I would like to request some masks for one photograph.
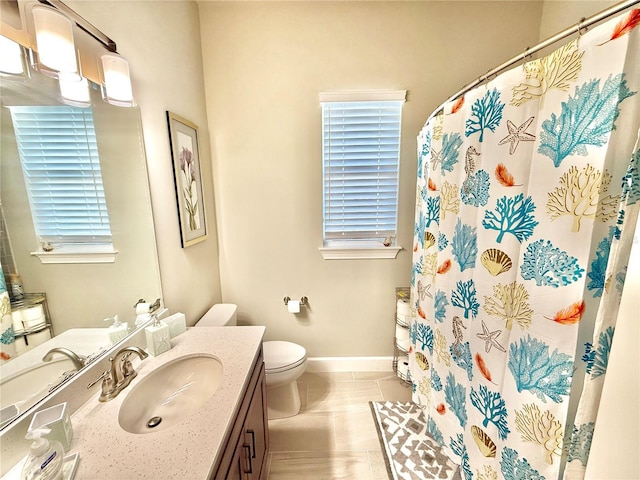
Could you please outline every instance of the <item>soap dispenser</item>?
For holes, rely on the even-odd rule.
[[[42,437],[51,431],[46,428],[39,428],[30,431],[26,434],[26,438],[34,441],[30,447],[28,457],[23,467],[21,474],[21,480],[57,480],[62,479],[63,469],[63,448],[60,442]]]
[[[158,318],[169,310],[166,308],[158,313],[152,314],[153,324],[145,328],[145,333],[147,344],[147,349],[149,353],[155,356],[159,355],[171,349],[170,336],[170,327]]]
[[[108,332],[109,338],[112,344],[115,345],[126,337],[128,333],[128,323],[126,322],[123,323],[119,321],[119,317],[116,313],[113,317],[109,317],[103,320],[106,321],[113,321],[113,324],[108,328]]]

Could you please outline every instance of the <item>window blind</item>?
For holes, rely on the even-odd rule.
[[[400,145],[402,101],[336,101],[322,103],[323,118],[324,240],[376,239],[395,235],[397,226],[399,158]]]
[[[44,241],[62,243],[111,243],[111,233],[103,186],[92,113],[90,109],[62,106],[40,107],[10,107],[11,114],[36,234]]]

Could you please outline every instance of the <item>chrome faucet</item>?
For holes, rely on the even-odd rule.
[[[57,353],[61,354],[69,358],[72,362],[76,370],[80,370],[86,363],[86,357],[77,354],[67,348],[59,347],[52,349],[48,351],[42,359],[45,363],[51,361],[54,354]]]
[[[135,346],[129,346],[119,350],[113,357],[109,358],[110,364],[110,368],[104,372],[100,377],[86,387],[90,388],[100,380],[102,380],[102,387],[101,394],[99,398],[99,402],[106,402],[116,397],[138,374],[133,367],[131,360],[129,358],[132,353],[136,353],[142,359],[148,358],[148,354],[140,348]]]

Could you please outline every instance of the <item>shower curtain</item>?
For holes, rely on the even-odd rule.
[[[418,173],[411,297],[412,306],[410,372],[413,383],[413,400],[425,407],[428,431],[460,467],[463,479],[538,479],[582,478],[587,461],[631,245],[640,207],[640,93],[640,26],[640,10],[635,9],[603,24],[546,56],[510,70],[437,109],[418,136]]]
[[[6,285],[2,267],[0,264],[0,364],[11,359],[16,356],[15,339],[12,320],[10,299]]]

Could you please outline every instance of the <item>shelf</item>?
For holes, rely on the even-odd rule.
[[[49,330],[49,334],[53,339],[54,333],[50,313],[48,307],[47,298],[45,293],[24,293],[22,297],[23,298],[11,300],[11,309],[12,313],[25,309],[41,306],[44,319],[43,323],[42,323],[19,330],[14,330],[14,334],[16,338],[24,338],[25,345],[29,346],[28,335],[39,333],[45,330]]]
[[[15,337],[20,337],[24,336],[38,333],[49,328],[50,328],[50,324],[44,323],[27,329],[18,331],[14,330],[14,333]]]
[[[396,316],[395,323],[398,325],[404,328],[408,328],[407,329],[411,326],[407,323],[403,322],[399,319]]]
[[[405,386],[413,385],[408,367],[404,365],[401,369],[398,368],[399,362],[408,362],[409,355],[409,351],[399,344],[399,338],[394,334],[394,352],[392,368],[395,374]],[[397,306],[399,300],[406,302],[410,302],[410,287],[396,287],[395,292],[396,304]],[[395,325],[398,327],[409,330],[410,326],[408,320],[404,321],[398,318],[398,311],[396,306]],[[406,337],[404,337],[403,342],[406,343]]]
[[[412,383],[409,371],[407,367],[406,373],[407,374],[403,373],[404,368],[400,370],[398,368],[400,361],[405,361],[405,358],[408,362],[408,354],[407,354],[400,350],[394,344],[394,351],[393,366],[392,364],[393,371],[396,375],[403,383],[407,385],[411,385]]]
[[[12,299],[10,303],[12,310],[17,310],[31,307],[46,303],[46,293],[24,293],[22,298],[18,299]]]

